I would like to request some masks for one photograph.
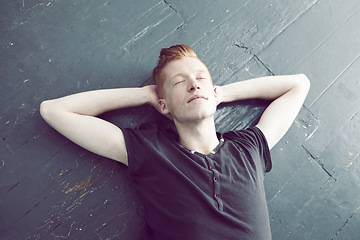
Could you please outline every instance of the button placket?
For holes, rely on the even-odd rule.
[[[212,173],[214,173],[213,177],[214,189],[214,194],[215,198],[219,198],[220,192],[220,185],[219,176],[219,172],[215,171]]]
[[[208,164],[209,169],[212,171],[212,182],[214,186],[213,198],[217,203],[218,208],[221,212],[223,209],[223,205],[222,200],[220,194],[220,173],[216,170],[214,166],[214,162],[211,158],[210,156],[206,156],[205,158]]]

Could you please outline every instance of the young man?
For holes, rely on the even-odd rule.
[[[140,88],[100,90],[77,94],[53,100],[46,101],[41,104],[41,115],[54,128],[72,141],[93,152],[118,161],[128,166],[129,172],[135,183],[137,193],[146,211],[146,220],[152,232],[152,239],[237,239],[266,240],[271,239],[271,233],[263,183],[264,174],[271,169],[270,149],[282,138],[296,117],[304,101],[310,86],[309,81],[305,75],[263,77],[222,86],[214,86],[208,69],[188,45],[177,45],[161,51],[159,62],[152,74],[157,84]],[[216,132],[213,116],[219,103],[251,98],[273,100],[263,113],[257,125],[244,130],[227,132],[222,134]],[[95,117],[104,112],[116,109],[141,105],[150,104],[173,121],[176,131],[156,123],[147,123],[136,129],[121,129],[110,123]]]

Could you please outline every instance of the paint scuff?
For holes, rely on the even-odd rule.
[[[91,178],[91,175],[90,175],[78,184],[77,184],[73,187],[72,188],[68,188],[65,192],[65,194],[67,194],[74,191],[75,190],[80,190],[85,188],[89,186]]]

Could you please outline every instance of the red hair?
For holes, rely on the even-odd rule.
[[[163,88],[166,77],[163,73],[163,70],[168,63],[174,60],[183,58],[192,57],[196,58],[200,60],[195,53],[192,48],[186,45],[176,45],[168,48],[164,48],[161,50],[158,62],[152,73],[152,77],[155,82],[157,86],[157,90],[160,97],[162,97],[163,93]]]

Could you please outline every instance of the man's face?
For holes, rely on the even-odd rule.
[[[164,114],[170,113],[175,121],[184,123],[201,120],[210,117],[212,117],[216,110],[217,103],[216,102],[216,96],[209,71],[203,63],[198,58],[184,58],[180,59],[174,60],[167,64],[163,71],[163,73],[166,79],[164,83],[164,98],[159,101]]]

